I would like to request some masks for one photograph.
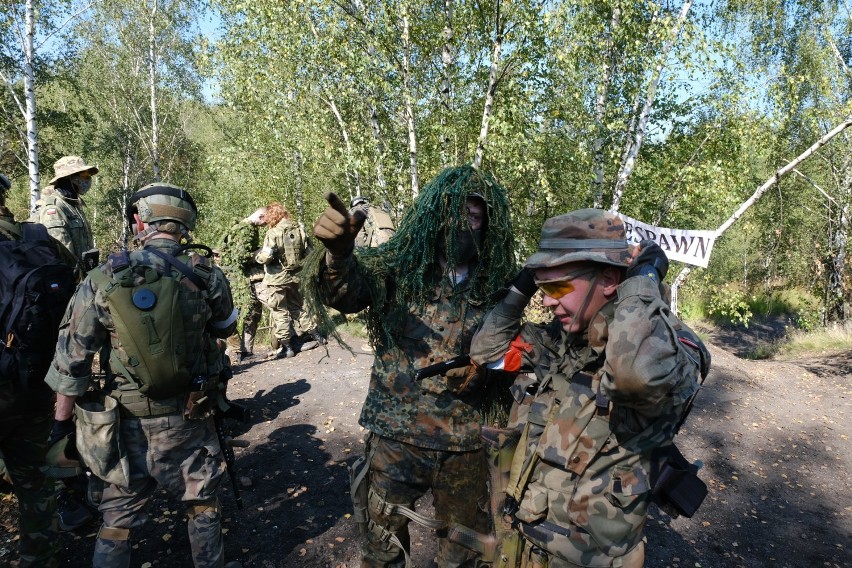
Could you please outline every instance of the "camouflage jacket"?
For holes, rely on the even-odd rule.
[[[400,327],[391,331],[395,344],[391,346],[377,345],[369,389],[359,421],[364,427],[380,435],[420,447],[448,451],[467,451],[481,448],[479,407],[478,392],[459,396],[453,392],[464,380],[471,367],[456,369],[442,375],[415,381],[414,374],[419,369],[467,353],[475,330],[481,322],[484,312],[483,308],[466,300],[469,287],[467,280],[455,286],[445,277],[441,278],[436,271],[433,298],[427,305],[419,306],[397,301],[388,308],[389,313],[403,310],[406,314]],[[344,313],[354,313],[366,308],[372,303],[356,268],[356,255],[350,255],[345,259],[329,263],[321,273],[324,303]],[[463,296],[455,309],[452,304],[453,296]],[[393,290],[392,282],[388,282],[388,291]]]
[[[304,236],[299,226],[287,219],[282,219],[276,226],[268,230],[264,238],[263,247],[254,260],[263,265],[266,274],[263,281],[266,285],[280,285],[298,282],[297,274],[301,269],[301,263],[306,251],[306,244]]]
[[[44,381],[57,393],[70,396],[81,396],[89,386],[93,356],[109,340],[119,359],[127,360],[122,345],[122,339],[116,335],[114,323],[109,311],[108,303],[89,275],[76,290],[61,326],[55,357]],[[227,281],[219,268],[213,265],[206,291],[200,291],[186,278],[182,279],[179,298],[182,306],[194,306],[193,313],[184,313],[187,345],[202,349],[205,353],[187,353],[187,360],[196,362],[192,372],[212,376],[221,372],[221,360],[214,338],[226,338],[235,330],[237,318]],[[136,267],[149,266],[163,274],[168,270],[164,260],[143,249],[129,253],[132,269],[137,273],[136,284],[145,283],[144,273]],[[156,248],[170,255],[178,254],[179,244],[167,239],[152,239],[145,248]],[[113,256],[96,269],[109,276],[113,275]],[[131,382],[119,375],[116,379],[116,386],[120,388]],[[197,254],[189,252],[189,264],[200,262]]]
[[[68,199],[52,188],[48,187],[41,198],[37,201],[35,210],[29,220],[43,225],[47,228],[50,235],[61,243],[81,262],[83,253],[94,248],[94,243],[91,228],[83,209],[85,205],[82,198],[74,199]]]
[[[252,224],[244,219],[231,227],[223,238],[220,248],[222,252],[222,266],[239,271],[246,277],[253,281],[262,279],[264,272],[262,266],[255,261],[255,255],[261,244],[259,227]]]
[[[679,340],[679,331],[686,328],[661,300],[658,287],[652,280],[639,275],[620,284],[617,298],[604,306],[591,322],[584,338],[569,345],[558,319],[546,327],[519,323],[527,299],[511,292],[489,313],[473,340],[470,354],[475,363],[492,366],[501,362],[507,371],[534,371],[537,389],[529,407],[524,462],[534,466],[527,481],[520,480],[515,493],[520,504],[516,517],[527,524],[547,524],[554,529],[531,539],[553,555],[584,566],[610,566],[611,558],[623,555],[640,542],[650,495],[653,451],[671,442],[685,402],[698,388],[700,353]]]

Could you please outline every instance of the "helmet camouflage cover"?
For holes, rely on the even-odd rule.
[[[581,209],[547,219],[542,228],[539,250],[526,261],[526,267],[533,269],[553,267],[575,262],[591,262],[622,267],[628,266],[633,248],[627,241],[624,226],[620,218],[608,211],[597,209]]]
[[[170,184],[157,183],[148,185],[142,188],[127,200],[126,215],[128,223],[133,224],[133,214],[138,214],[142,222],[150,224],[169,220],[181,223],[187,230],[192,231],[195,227],[197,216],[197,208],[191,196],[186,190]]]

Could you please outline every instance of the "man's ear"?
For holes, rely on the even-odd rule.
[[[614,266],[608,266],[602,270],[599,276],[599,282],[601,283],[604,295],[608,298],[610,298],[616,295],[618,286],[619,286],[622,280],[622,270]]]
[[[144,223],[142,222],[140,217],[138,213],[134,213],[134,218],[136,222],[137,232],[137,234],[142,232],[144,229]]]

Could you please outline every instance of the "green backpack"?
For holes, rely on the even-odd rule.
[[[112,256],[114,271],[112,279],[96,268],[88,273],[107,301],[122,349],[111,349],[110,366],[113,371],[122,375],[137,387],[140,393],[154,400],[161,400],[185,394],[193,377],[192,368],[196,362],[187,360],[188,353],[204,353],[200,346],[188,346],[184,324],[185,316],[180,299],[181,279],[186,276],[202,291],[205,298],[211,271],[210,267],[201,264],[191,267],[183,262],[186,257],[175,258],[153,248],[145,249],[162,258],[180,274],[171,270],[162,275],[152,267],[144,266],[145,283],[135,285],[138,275],[125,251]]]

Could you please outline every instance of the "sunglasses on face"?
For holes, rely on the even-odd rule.
[[[536,285],[548,296],[554,299],[558,299],[574,291],[575,287],[572,281],[595,272],[595,269],[591,269],[585,269],[570,273],[556,279],[544,280],[534,279]]]

